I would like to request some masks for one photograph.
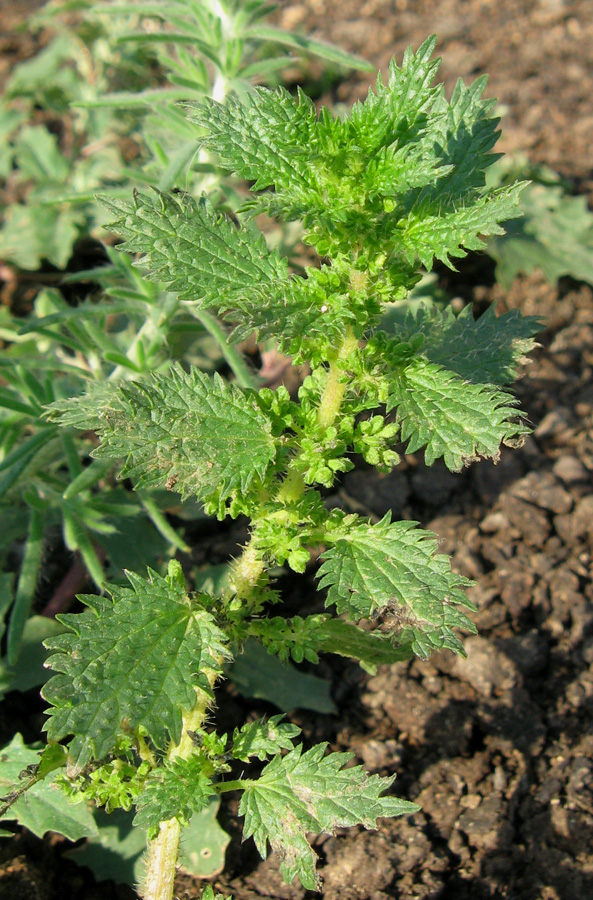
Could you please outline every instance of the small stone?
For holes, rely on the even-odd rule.
[[[521,568],[516,569],[502,570],[499,571],[499,577],[502,584],[501,595],[502,601],[513,617],[519,617],[523,611],[531,605],[533,583],[534,585],[534,574],[528,570]]]
[[[539,439],[553,437],[565,430],[572,423],[572,415],[570,410],[566,407],[557,407],[545,416],[534,431],[534,436]]]
[[[468,683],[481,695],[488,698],[496,691],[508,691],[514,687],[518,679],[518,672],[514,663],[503,653],[499,651],[486,639],[478,635],[470,637],[464,642],[467,658],[457,657],[452,668],[452,674],[461,680]]]
[[[509,523],[507,518],[502,511],[495,511],[488,514],[480,523],[480,529],[483,533],[492,534],[502,531],[507,531],[509,527]]]
[[[591,476],[582,464],[576,457],[568,455],[562,455],[556,461],[553,467],[553,473],[566,484],[571,485],[587,481]]]
[[[501,499],[501,506],[512,527],[517,528],[527,543],[537,548],[543,547],[550,534],[551,526],[546,513],[537,507],[509,494],[505,494]]]
[[[491,796],[482,800],[475,809],[470,809],[461,816],[457,824],[459,829],[465,833],[470,844],[475,847],[490,851],[501,848],[502,839],[501,827],[504,821],[503,805],[499,797]]]
[[[531,472],[513,485],[509,492],[512,496],[517,497],[535,505],[540,508],[558,514],[566,514],[572,509],[573,503],[572,497],[559,483],[555,476],[550,472]]]
[[[392,766],[398,765],[402,759],[402,747],[398,742],[392,739],[385,741],[381,741],[372,739],[359,746],[356,751],[363,761],[367,769],[373,772]]]

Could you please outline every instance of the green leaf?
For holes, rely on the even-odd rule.
[[[483,458],[500,459],[501,445],[520,446],[528,429],[520,422],[521,412],[516,409],[516,401],[511,395],[488,385],[469,383],[441,366],[416,357],[387,375],[389,394],[387,410],[396,409],[396,422],[400,425],[402,441],[408,441],[406,452],[412,453],[423,447],[427,466],[442,456],[447,467],[453,471],[460,471],[465,465]]]
[[[200,900],[232,900],[232,897],[230,895],[224,899],[223,895],[217,893],[215,894],[213,889],[211,885],[207,885],[204,890],[201,896]]]
[[[72,209],[63,209],[44,206],[31,202],[25,205],[13,204],[4,209],[4,220],[0,233],[0,255],[26,270],[35,270],[40,267],[42,260],[46,259],[60,268],[64,268],[72,252],[72,246],[79,234],[79,227],[83,220],[80,213]]]
[[[481,76],[468,87],[459,79],[448,103],[442,90],[432,110],[434,121],[431,131],[438,143],[438,152],[451,168],[440,176],[428,191],[433,202],[438,199],[441,203],[469,196],[473,190],[484,188],[485,180],[485,170],[501,156],[491,152],[499,137],[498,126],[501,119],[491,114],[496,104],[496,99],[481,99],[487,82],[487,76]]]
[[[97,829],[92,815],[85,804],[73,805],[54,783],[57,773],[48,776],[33,783],[11,806],[5,818],[15,820],[39,837],[43,837],[48,831],[58,832],[71,840],[77,840],[83,837],[97,835]],[[4,797],[13,790],[20,790],[23,785],[19,784],[20,774],[30,766],[37,766],[40,762],[40,752],[24,744],[21,734],[17,733],[9,744],[0,751],[0,796]]]
[[[79,598],[90,610],[81,615],[67,614],[59,618],[73,632],[49,639],[45,645],[55,652],[47,664],[60,674],[53,676],[43,690],[43,696],[52,704],[46,729],[51,740],[58,741],[72,735],[69,745],[70,756],[79,772],[91,759],[101,760],[112,750],[119,738],[142,727],[158,748],[163,748],[169,739],[176,743],[180,740],[182,712],[191,710],[196,702],[196,687],[210,695],[207,670],[219,671],[222,660],[228,656],[224,636],[214,623],[212,616],[199,606],[199,602],[191,602],[175,572],[164,578],[149,570],[148,579],[127,572],[131,587],[110,587],[111,598],[88,595]]]
[[[335,829],[359,824],[367,828],[377,828],[377,818],[410,814],[420,809],[417,805],[398,798],[381,796],[391,785],[394,779],[367,774],[362,766],[343,768],[353,755],[349,753],[334,753],[324,756],[327,744],[320,744],[303,754],[301,745],[282,758],[279,754],[265,767],[259,779],[245,784],[239,811],[245,818],[244,833],[246,837],[253,836],[260,855],[266,857],[269,842],[273,850],[279,852],[282,859],[281,870],[288,883],[297,877],[307,890],[320,890],[320,879],[316,872],[316,855],[306,839],[307,832],[335,833]]]
[[[117,883],[126,883],[132,885],[141,883],[145,871],[144,858],[147,844],[145,832],[140,828],[132,827],[133,814],[118,808],[108,814],[102,809],[95,809],[93,813],[98,830],[96,835],[90,838],[82,847],[76,847],[67,857],[79,865],[89,867],[98,881],[111,880]]]
[[[456,316],[449,306],[443,310],[422,304],[407,315],[403,323],[397,330],[397,342],[410,340],[417,334],[422,334],[425,340],[420,352],[428,361],[451,371],[467,382],[502,385],[510,383],[517,377],[519,366],[525,362],[526,356],[534,347],[533,336],[540,327],[539,319],[529,316],[523,316],[519,310],[512,310],[500,316],[496,315],[494,306],[490,306],[478,319],[474,319],[472,307],[468,305]]]
[[[326,620],[319,628],[316,635],[318,642],[318,650],[358,660],[363,668],[370,673],[374,673],[379,665],[390,664],[409,659],[414,655],[411,645],[398,643],[394,645],[393,639],[386,635],[382,635],[366,631],[359,627],[339,619],[333,617]]]
[[[333,63],[337,65],[362,71],[374,71],[374,66],[359,56],[345,51],[328,43],[316,40],[304,35],[300,35],[265,25],[257,24],[249,27],[247,34],[250,38],[256,38],[263,41],[271,41],[298,51],[321,57],[325,63]],[[284,59],[284,65],[288,62]]]
[[[149,268],[148,278],[165,284],[183,298],[205,307],[212,306],[222,309],[241,305],[241,299],[270,292],[279,302],[291,286],[287,263],[276,251],[268,251],[264,237],[245,228],[238,228],[231,220],[215,210],[204,196],[197,202],[188,194],[170,195],[159,193],[154,198],[137,193],[134,204],[103,198],[104,204],[118,216],[110,225],[127,239],[119,248],[145,255],[140,264]]]
[[[278,188],[316,190],[315,176],[307,162],[307,150],[314,134],[316,118],[313,103],[300,90],[296,101],[283,87],[272,91],[257,86],[253,91],[238,98],[231,95],[224,105],[208,98],[198,104],[187,104],[190,121],[206,129],[207,134],[199,140],[202,146],[213,150],[223,166],[249,181],[254,181],[253,190],[259,190],[274,185]]]
[[[323,563],[319,570],[320,588],[328,587],[327,605],[335,605],[339,613],[345,612],[351,620],[356,620],[386,613],[393,616],[396,637],[403,644],[409,642],[414,653],[422,657],[428,656],[431,649],[446,647],[463,654],[462,646],[452,629],[456,627],[475,633],[475,627],[465,614],[455,608],[455,603],[474,609],[462,589],[472,584],[468,579],[451,571],[449,557],[437,553],[438,541],[433,533],[413,527],[418,523],[408,521],[392,522],[388,513],[379,523],[372,525],[363,521],[345,523],[336,535],[328,534],[334,545],[322,554]]]
[[[71,424],[84,428],[94,428],[102,438],[102,444],[92,455],[103,458],[123,458],[127,460],[120,476],[133,478],[138,488],[166,486],[177,491],[185,498],[194,495],[202,500],[217,491],[223,499],[236,489],[246,492],[256,477],[263,478],[276,453],[276,444],[271,432],[271,424],[250,394],[225,383],[216,373],[213,379],[194,368],[188,374],[177,366],[165,374],[154,374],[143,383],[124,384],[118,390],[95,391],[82,398],[57,402],[50,406],[52,418],[59,417],[61,424]]]
[[[438,96],[438,88],[433,87],[432,83],[440,66],[440,59],[430,60],[437,43],[436,36],[427,38],[414,54],[410,46],[405,50],[401,69],[393,58],[389,66],[388,82],[385,86],[379,73],[375,91],[370,90],[364,102],[357,102],[352,109],[348,124],[356,139],[356,144],[369,150],[370,162],[374,163],[373,152],[379,147],[385,147],[395,144],[408,144],[421,138],[427,126],[428,116]]]
[[[330,696],[330,683],[325,679],[298,670],[290,664],[281,662],[277,657],[272,655],[256,640],[248,640],[245,644],[244,651],[235,658],[227,674],[242,695],[270,702],[286,713],[299,708],[312,710],[320,713],[335,714],[337,709]]]
[[[222,871],[225,861],[225,852],[230,841],[230,837],[219,824],[217,818],[220,802],[219,798],[211,798],[207,807],[200,812],[193,815],[189,824],[182,832],[178,861],[181,869],[198,878],[208,878]]]
[[[451,258],[461,258],[467,256],[467,250],[482,250],[487,245],[481,236],[499,235],[504,234],[501,222],[521,215],[519,204],[520,195],[526,183],[519,183],[506,188],[501,188],[479,197],[467,204],[468,197],[456,202],[448,209],[443,207],[439,197],[417,202],[412,210],[398,225],[397,239],[405,258],[410,262],[417,258],[430,272],[435,258],[454,269]]]
[[[269,756],[274,755],[284,749],[292,750],[294,745],[293,741],[301,732],[300,728],[290,723],[282,722],[283,715],[276,715],[267,720],[258,720],[246,724],[234,730],[232,744],[232,754],[234,758],[247,762],[252,756],[262,761]]]
[[[62,182],[68,177],[70,167],[69,163],[60,153],[57,136],[43,126],[27,126],[21,130],[15,145],[19,169],[23,176],[44,184],[49,181]]]
[[[149,829],[158,829],[159,823],[175,817],[185,826],[195,813],[199,813],[208,806],[210,797],[216,794],[211,779],[204,771],[204,759],[199,754],[195,754],[188,759],[165,760],[164,764],[152,770],[136,803],[137,812],[133,824]]]
[[[30,521],[20,573],[13,607],[11,613],[7,636],[7,659],[10,666],[14,665],[20,652],[23,635],[36,587],[43,550],[44,524],[44,515],[40,510],[30,509]]]
[[[307,279],[291,277],[287,261],[274,250],[268,250],[264,237],[244,227],[237,228],[233,221],[216,211],[204,196],[197,203],[191,196],[183,194],[167,195],[158,193],[155,198],[137,194],[134,204],[104,199],[105,204],[119,216],[111,225],[128,240],[119,249],[145,254],[138,264],[149,269],[147,278],[166,285],[190,303],[190,311],[208,328],[208,320],[203,318],[205,308],[213,308],[239,325],[229,338],[234,342],[247,338],[255,331],[261,340],[273,337],[287,341],[294,336],[307,335],[315,325],[320,335],[327,331],[328,323],[321,311],[322,297],[316,285],[321,276],[312,268]],[[221,340],[221,326],[216,327]]]
[[[593,213],[589,211],[585,196],[568,197],[560,185],[533,184],[528,187],[521,197],[521,209],[525,218],[508,224],[505,236],[489,239],[486,250],[497,262],[496,279],[507,290],[519,272],[528,273],[539,268],[548,280],[554,283],[562,276],[567,276],[593,284]]]

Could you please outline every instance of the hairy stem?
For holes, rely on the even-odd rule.
[[[358,341],[352,332],[348,331],[339,350],[335,360],[330,363],[327,380],[318,411],[318,422],[323,428],[332,425],[338,415],[347,385],[345,381],[340,380],[343,374],[338,362],[348,356],[358,347]]]
[[[172,900],[173,896],[176,871],[176,866],[181,830],[181,826],[178,820],[174,818],[160,824],[159,834],[150,844],[148,861],[143,894],[144,900]]]
[[[240,557],[234,561],[231,571],[231,575],[230,586],[231,590],[239,599],[248,600],[253,593],[259,579],[264,570],[265,565],[252,539],[245,547]]]
[[[142,894],[143,900],[173,900],[174,887],[181,829],[179,821],[175,818],[160,823],[158,836],[149,844],[147,865]],[[187,759],[191,755],[193,748],[191,733],[204,724],[211,699],[204,691],[196,690],[197,703],[192,710],[183,716],[182,733],[179,743],[170,747],[166,757],[171,760],[178,758]],[[209,672],[208,679],[213,688],[218,677],[218,673]]]

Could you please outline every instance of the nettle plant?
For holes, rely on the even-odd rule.
[[[353,453],[384,472],[399,464],[398,444],[410,453],[423,449],[427,465],[441,458],[453,472],[480,458],[498,459],[502,445],[518,446],[528,433],[515,401],[501,386],[514,380],[537,324],[515,311],[499,317],[423,307],[398,318],[395,330],[382,329],[386,304],[404,301],[419,278],[420,263],[430,270],[435,259],[453,268],[452,260],[484,246],[482,236],[502,234],[501,221],[517,215],[520,183],[489,192],[484,177],[498,135],[492,100],[481,99],[485,80],[457,84],[450,102],[433,82],[440,61],[431,59],[436,39],[430,38],[398,66],[341,120],[303,96],[262,88],[224,105],[208,99],[189,108],[189,119],[200,127],[200,141],[227,169],[253,185],[250,197],[233,219],[183,193],[136,195],[132,203],[109,200],[126,251],[192,309],[209,309],[231,321],[233,342],[254,333],[311,370],[294,399],[285,388],[256,390],[178,366],[135,383],[101,384],[84,396],[53,404],[48,416],[75,430],[94,431],[101,441],[92,456],[126,460],[121,474],[142,489],[164,486],[199,501],[220,519],[245,515],[251,521],[250,538],[232,562],[221,593],[188,592],[178,562],[171,563],[168,576],[128,574],[130,587],[113,587],[106,596],[83,596],[86,612],[61,616],[68,633],[50,639],[52,677],[42,692],[50,705],[47,727],[51,765],[65,766],[61,783],[73,797],[136,810],[135,824],[148,831],[149,845],[143,896],[149,900],[171,899],[179,840],[184,825],[216,795],[238,790],[245,831],[265,858],[269,846],[280,854],[283,876],[315,891],[321,885],[308,835],[356,825],[376,828],[378,818],[413,813],[418,806],[388,793],[393,780],[347,766],[352,754],[294,744],[300,729],[278,717],[250,722],[228,736],[210,727],[223,667],[251,637],[282,659],[316,662],[321,651],[358,659],[367,669],[445,648],[463,654],[457,630],[473,632],[466,578],[453,572],[434,535],[410,521],[392,521],[389,514],[377,523],[326,505],[321,491],[354,466]],[[288,618],[273,612],[280,599],[270,574],[283,565],[303,574],[313,554],[320,555],[319,588],[326,590],[326,613]],[[253,216],[263,212],[277,219],[303,221],[305,241],[319,253],[320,263],[297,276],[254,228]],[[266,763],[250,775],[247,762]]]

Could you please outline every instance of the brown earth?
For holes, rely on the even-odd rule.
[[[379,517],[390,509],[439,533],[456,569],[476,580],[472,593],[479,634],[466,640],[467,660],[438,653],[429,662],[385,667],[372,678],[356,666],[324,661],[324,674],[331,676],[339,717],[301,713],[295,717],[307,741],[329,740],[335,750],[352,749],[373,773],[396,774],[398,794],[419,801],[423,811],[406,820],[383,820],[377,833],[353,829],[317,841],[326,900],[586,900],[593,895],[593,591],[590,574],[593,531],[593,295],[590,287],[565,279],[555,288],[536,275],[517,279],[508,294],[491,283],[491,265],[474,260],[445,284],[463,299],[540,316],[544,324],[537,352],[516,390],[536,429],[521,451],[505,452],[497,467],[482,462],[459,476],[412,458],[388,477],[360,469],[346,475],[339,496],[346,506]],[[278,21],[363,54],[385,72],[389,58],[436,31],[443,60],[442,74],[449,90],[458,74],[467,79],[489,72],[489,94],[498,96],[505,111],[502,150],[523,152],[570,178],[581,193],[593,193],[590,147],[593,133],[593,3],[556,0],[421,0],[309,1],[281,3]],[[10,846],[0,845],[0,896],[9,900],[104,900],[136,896],[109,883],[98,884],[61,855],[65,845],[49,837],[42,842],[22,833]],[[317,896],[282,882],[274,856],[262,864],[251,843],[241,844],[232,801],[221,815],[233,838],[217,888],[239,900],[271,897],[300,900]],[[357,76],[338,85],[326,100],[349,103],[365,94],[371,78]],[[199,897],[199,883],[179,878],[178,897]],[[229,696],[226,715],[243,717],[252,707]]]

